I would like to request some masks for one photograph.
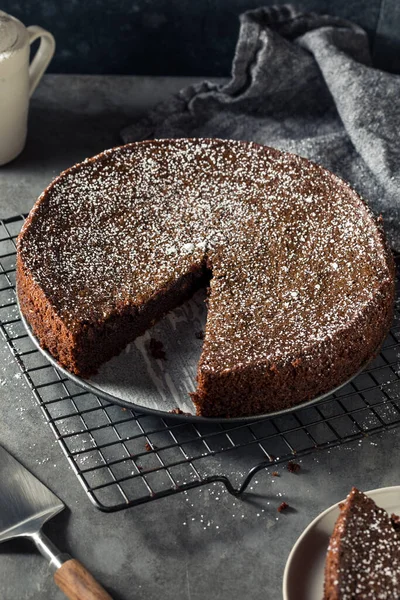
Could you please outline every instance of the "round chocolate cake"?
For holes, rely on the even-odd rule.
[[[186,300],[201,286],[209,286],[208,317],[198,375],[198,387],[192,396],[199,415],[221,417],[253,415],[290,407],[324,393],[344,382],[376,353],[392,322],[394,291],[394,267],[381,229],[359,196],[347,184],[328,171],[303,158],[251,143],[210,139],[144,141],[109,150],[63,172],[46,189],[35,204],[18,239],[17,282],[20,307],[38,339],[66,369],[87,377],[169,311]]]

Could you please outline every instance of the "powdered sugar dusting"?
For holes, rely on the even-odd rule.
[[[293,359],[301,350],[323,344],[348,325],[379,295],[382,283],[391,280],[384,245],[370,215],[356,194],[344,183],[328,172],[298,157],[255,145],[215,140],[165,140],[136,144],[108,151],[65,172],[44,193],[35,207],[19,241],[19,250],[24,261],[65,322],[73,327],[113,315],[126,305],[139,307],[164,287],[196,267],[200,270],[211,267],[213,274],[204,346],[208,356],[203,361],[202,369],[227,368],[251,361]]]

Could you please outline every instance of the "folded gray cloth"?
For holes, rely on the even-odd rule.
[[[123,130],[122,137],[125,142],[148,138],[211,137],[250,140],[299,154],[320,163],[349,182],[366,200],[376,214],[382,214],[389,241],[400,252],[400,77],[372,68],[367,35],[361,28],[350,22],[334,17],[300,12],[291,5],[277,7],[261,8],[244,13],[240,19],[241,25],[232,70],[232,77],[229,83],[221,85],[206,82],[188,87],[158,106],[143,119]]]

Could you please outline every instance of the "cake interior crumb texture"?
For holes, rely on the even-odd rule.
[[[374,501],[358,490],[353,488],[344,503],[340,505],[340,513],[330,540],[325,567],[325,577],[324,600],[398,600],[400,596],[400,535],[393,520],[385,510],[377,506]]]
[[[101,365],[202,286],[209,286],[207,322],[193,400],[200,416],[231,417],[260,414],[289,407],[328,391],[342,383],[373,357],[392,323],[394,291],[394,266],[381,229],[357,193],[330,172],[301,157],[251,143],[209,139],[144,141],[109,150],[61,173],[39,197],[18,238],[17,283],[21,310],[41,343],[65,367],[79,376],[91,376]]]

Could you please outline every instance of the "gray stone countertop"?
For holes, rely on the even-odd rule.
[[[280,465],[281,476],[273,481],[269,470],[259,472],[252,484],[252,493],[240,501],[229,495],[221,485],[207,486],[112,514],[102,513],[90,503],[40,412],[27,385],[17,375],[18,369],[5,343],[0,340],[0,442],[56,493],[69,507],[47,526],[47,533],[60,547],[84,563],[116,599],[171,600],[229,599],[274,600],[282,597],[282,575],[289,552],[301,532],[316,515],[345,496],[354,484],[365,490],[399,484],[398,458],[400,447],[400,430],[395,429],[354,443],[310,454],[302,459],[300,474],[292,475]],[[7,217],[29,210],[37,196],[55,175],[72,164],[120,142],[118,133],[121,128],[169,93],[187,84],[189,80],[173,78],[58,76],[51,75],[44,78],[31,103],[29,134],[26,148],[20,157],[0,170],[0,216]],[[48,565],[28,542],[14,541],[0,545],[0,595],[3,600],[62,599],[63,595],[54,585]],[[221,471],[240,479],[234,462],[221,460]],[[286,500],[294,510],[279,515],[276,508],[282,500]]]

